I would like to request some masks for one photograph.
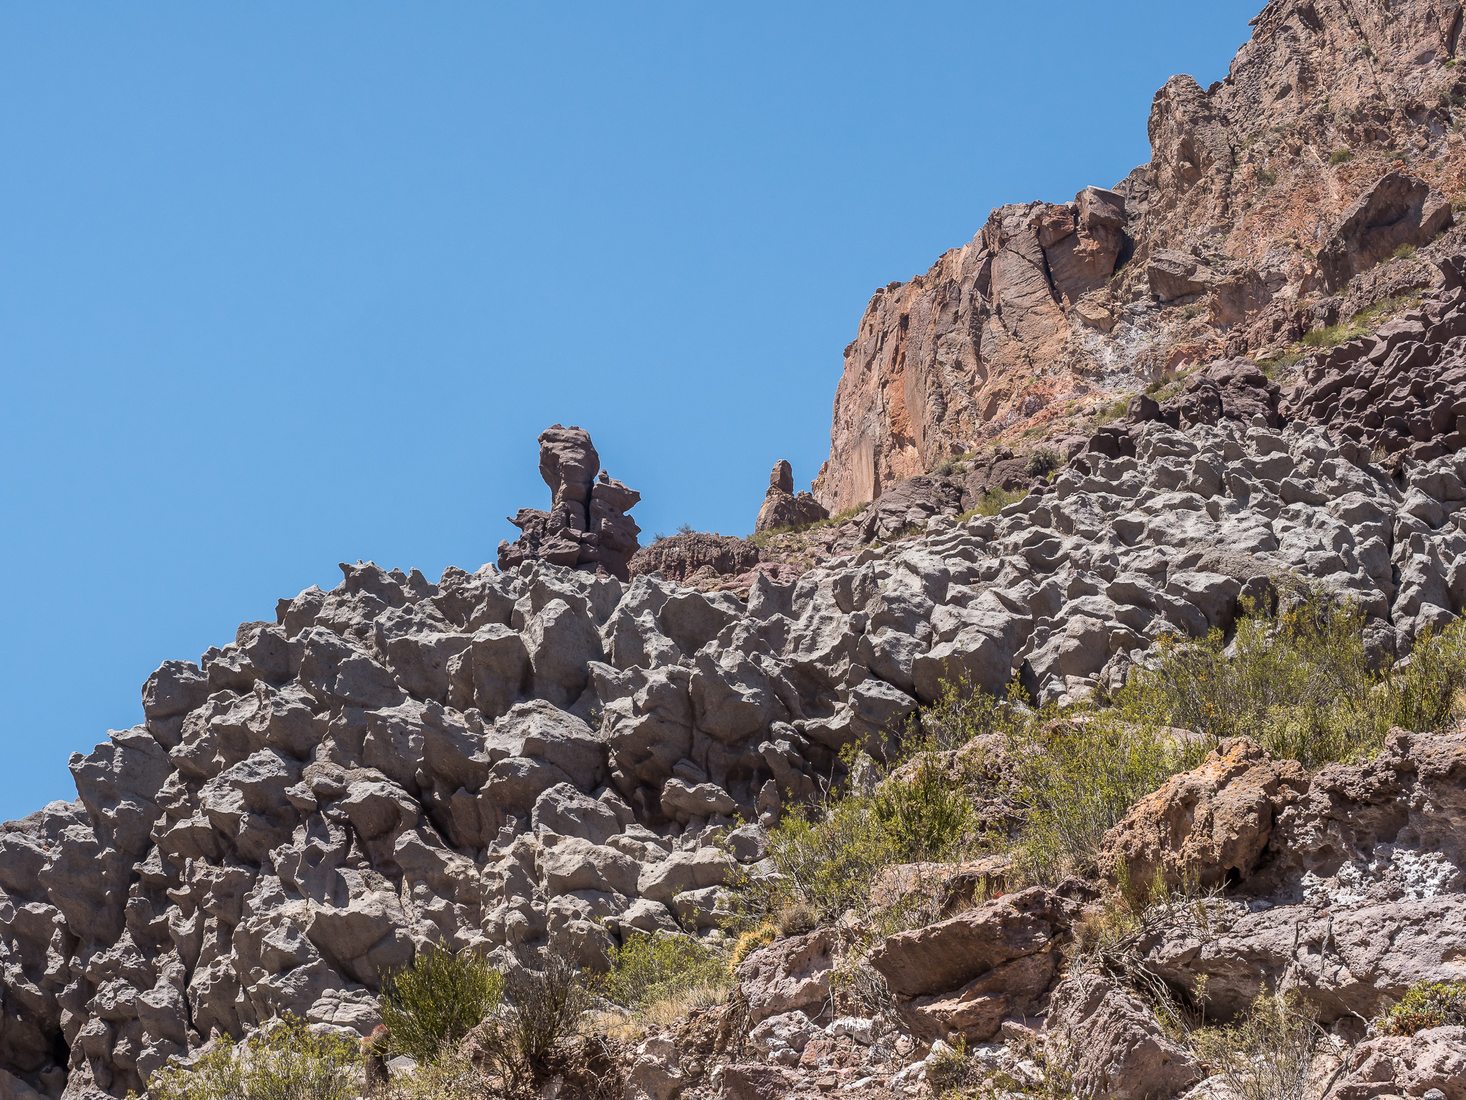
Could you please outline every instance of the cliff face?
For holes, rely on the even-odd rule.
[[[1455,65],[1463,26],[1460,0],[1273,0],[1254,22],[1253,39],[1236,55],[1227,79],[1204,91],[1190,77],[1176,76],[1156,94],[1149,125],[1153,159],[1109,191],[1089,187],[1068,204],[1028,203],[995,210],[973,241],[942,256],[927,274],[877,290],[846,353],[834,407],[830,456],[815,483],[815,496],[832,513],[872,499],[891,485],[992,440],[1047,428],[1187,366],[1227,355],[1264,354],[1330,316],[1348,279],[1389,254],[1349,233],[1346,214],[1397,164],[1435,191],[1438,212],[1389,246],[1423,243],[1451,217],[1441,198],[1461,193],[1466,155],[1458,126],[1466,91]],[[1341,247],[1359,258],[1342,273],[1327,263],[1330,243],[1342,233]],[[1366,216],[1372,228],[1398,220],[1400,211],[1380,208]]]

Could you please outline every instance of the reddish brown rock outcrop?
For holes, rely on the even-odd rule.
[[[915,930],[890,936],[871,951],[870,962],[897,998],[899,1010],[915,1026],[935,1038],[955,1034],[979,1041],[992,1038],[1007,1015],[1034,1011],[1053,981],[1060,961],[1059,951],[1075,913],[1073,904],[1038,886],[984,903],[963,914]]]
[[[533,559],[576,568],[599,570],[627,580],[629,562],[638,549],[639,525],[627,514],[640,500],[640,494],[608,476],[600,467],[600,459],[587,431],[555,424],[540,435],[540,473],[553,495],[550,512],[523,508],[509,521],[522,531],[519,540],[501,542],[498,552],[499,568],[508,569]]]
[[[1334,291],[1402,246],[1425,244],[1450,221],[1449,197],[1466,184],[1466,144],[1456,120],[1466,87],[1454,64],[1461,48],[1462,12],[1456,0],[1272,0],[1257,18],[1226,79],[1204,91],[1191,77],[1175,76],[1157,93],[1150,117],[1151,160],[1109,191],[1089,187],[1067,205],[1033,203],[997,209],[973,241],[944,255],[922,276],[877,290],[846,353],[834,407],[830,456],[814,485],[815,496],[832,513],[878,497],[897,481],[923,473],[1010,430],[1082,414],[1177,367],[1256,351],[1300,334],[1307,296]]]
[[[1195,770],[1172,777],[1160,789],[1138,802],[1107,835],[1101,862],[1108,876],[1139,897],[1148,897],[1157,882],[1165,889],[1214,887],[1246,878],[1256,867],[1268,844],[1278,812],[1308,787],[1308,773],[1295,761],[1275,760],[1253,742],[1240,738],[1226,742]]]
[[[755,531],[759,532],[806,525],[826,518],[828,513],[808,492],[795,493],[791,465],[785,460],[780,460],[773,468],[765,498],[755,524]]]

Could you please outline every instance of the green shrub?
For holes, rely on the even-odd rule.
[[[1230,1027],[1201,1029],[1191,1035],[1191,1044],[1200,1058],[1220,1077],[1239,1100],[1303,1100],[1307,1096],[1314,1051],[1321,1032],[1309,1011],[1294,997],[1287,994],[1259,996],[1243,1019]]]
[[[1311,330],[1302,337],[1302,343],[1309,348],[1322,349],[1330,349],[1346,342],[1356,334],[1347,326],[1343,324],[1335,324]]]
[[[1019,869],[1032,881],[1055,882],[1074,872],[1092,872],[1105,832],[1120,820],[1137,800],[1159,787],[1169,776],[1198,764],[1205,750],[1195,743],[1174,741],[1153,723],[1130,723],[1106,713],[1081,721],[1058,719],[1010,737],[1009,751],[1017,781],[1015,795],[1023,822],[1014,853]]]
[[[910,752],[947,751],[960,749],[978,737],[995,734],[1004,735],[1028,729],[1035,716],[1022,705],[1026,701],[1020,688],[1014,684],[1007,700],[1001,700],[964,680],[942,682],[939,699],[921,710],[918,727],[920,739],[907,745]]]
[[[612,950],[610,970],[597,982],[597,991],[617,1005],[634,1011],[643,1009],[657,1001],[677,997],[697,988],[727,984],[728,972],[724,955],[691,936],[672,934],[647,934],[633,931],[621,946]]]
[[[1341,147],[1333,150],[1329,157],[1329,164],[1332,166],[1339,166],[1351,160],[1353,156],[1352,150],[1346,147]]]
[[[862,909],[867,906],[872,883],[883,869],[896,864],[957,858],[977,845],[980,822],[961,776],[954,776],[942,758],[929,752],[931,742],[916,740],[908,751],[898,752],[884,770],[865,757],[846,759],[850,770],[884,777],[827,800],[820,807],[791,809],[770,833],[768,853],[776,875],[753,888],[755,913],[807,912],[817,921],[834,919],[849,909]]]
[[[1033,477],[1049,477],[1063,466],[1063,460],[1057,452],[1048,448],[1042,448],[1030,453],[1025,468],[1026,473]]]
[[[869,796],[848,796],[812,809],[796,808],[787,812],[770,834],[768,852],[776,877],[758,884],[756,909],[776,913],[787,907],[806,908],[816,920],[833,920],[848,909],[863,907],[868,900],[871,883],[882,868],[900,861],[896,848],[870,810]]]
[[[902,775],[888,779],[877,788],[870,801],[870,809],[878,826],[902,862],[942,859],[966,849],[975,827],[975,810],[972,802],[962,785],[954,785],[948,770],[936,756],[923,755],[905,768]]]
[[[1432,1027],[1466,1025],[1466,982],[1451,981],[1421,984],[1411,988],[1400,1001],[1387,1012],[1379,1024],[1379,1029],[1383,1034],[1408,1036]]]
[[[313,1032],[297,1017],[287,1016],[251,1036],[241,1051],[231,1046],[221,1046],[199,1057],[189,1066],[168,1066],[151,1075],[146,1092],[150,1100],[354,1100],[359,1091],[361,1070],[357,1040],[338,1034]]]
[[[1002,489],[989,489],[982,496],[975,507],[958,516],[958,522],[964,522],[977,516],[991,517],[996,515],[1004,508],[1027,497],[1027,489],[1006,490]]]
[[[467,950],[456,953],[431,944],[419,952],[410,967],[384,977],[379,1002],[382,1019],[388,1030],[388,1045],[393,1054],[404,1054],[425,1065],[435,1060],[493,1012],[503,994],[503,976],[479,954]]]
[[[1115,696],[1117,712],[1133,724],[1164,724],[1193,731],[1212,741],[1234,736],[1248,736],[1276,755],[1294,758],[1308,766],[1366,758],[1378,749],[1392,725],[1422,731],[1439,728],[1457,712],[1457,696],[1466,681],[1466,634],[1460,621],[1437,635],[1427,633],[1418,641],[1412,658],[1403,668],[1381,672],[1372,669],[1363,642],[1365,619],[1359,610],[1314,598],[1274,619],[1251,617],[1240,620],[1229,652],[1222,632],[1214,631],[1198,642],[1162,644],[1155,667],[1137,672]]]
[[[492,1100],[499,1100],[506,1095],[502,1092],[491,1091],[490,1083],[474,1066],[466,1053],[455,1049],[443,1052],[434,1062],[421,1065],[411,1074],[395,1075],[383,1094],[370,1094],[362,1100]]]
[[[1413,244],[1406,243],[1401,245],[1392,253],[1390,259],[1397,260],[1409,259],[1415,257],[1417,253],[1417,249]]]

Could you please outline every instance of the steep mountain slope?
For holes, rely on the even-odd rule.
[[[368,565],[346,566],[343,586],[282,601],[276,623],[252,623],[197,665],[167,663],[144,685],[145,723],[72,760],[80,798],[0,828],[0,1068],[48,1096],[116,1097],[215,1031],[237,1035],[287,1009],[320,1023],[368,1031],[378,976],[427,941],[490,946],[503,958],[549,945],[592,967],[627,929],[713,929],[736,861],[761,857],[758,823],[773,821],[785,799],[811,796],[846,744],[878,746],[955,676],[997,692],[1016,674],[1042,697],[1073,696],[1116,679],[1163,634],[1194,634],[1230,623],[1239,601],[1301,577],[1331,584],[1379,614],[1374,644],[1389,651],[1466,606],[1465,464],[1455,455],[1417,466],[1400,485],[1358,448],[1309,429],[1175,428],[1155,421],[1135,429],[1136,457],[1086,460],[996,518],[940,522],[927,537],[834,562],[784,586],[757,580],[747,602],[639,578],[631,584],[536,562],[505,573],[449,571],[438,584]]]
[[[1071,204],[1026,203],[995,210],[972,242],[943,256],[926,275],[876,291],[846,356],[834,408],[830,456],[814,485],[817,498],[832,514],[874,498],[898,480],[921,474],[1000,435],[1048,430],[1123,392],[1171,377],[1178,367],[1241,354],[1260,354],[1338,316],[1350,279],[1404,245],[1423,245],[1452,218],[1446,197],[1461,195],[1466,151],[1460,128],[1466,87],[1456,66],[1463,20],[1459,0],[1271,0],[1223,81],[1204,91],[1190,77],[1175,76],[1156,96],[1149,123],[1153,159],[1110,190],[1086,189]],[[1397,164],[1428,187],[1382,196],[1351,223],[1348,213]]]
[[[1466,610],[1466,252],[1447,230],[1461,141],[1452,121],[1461,6],[1433,0],[1281,0],[1268,6],[1226,82],[1206,93],[1181,77],[1161,91],[1151,125],[1156,159],[1112,191],[1086,190],[1072,207],[1010,206],[924,278],[878,295],[849,354],[821,495],[831,507],[863,499],[1006,426],[1060,422],[1064,394],[1119,392],[1187,359],[1207,366],[1093,431],[1074,428],[1024,498],[977,516],[950,471],[905,483],[793,568],[715,543],[699,550],[744,574],[743,596],[666,581],[636,548],[635,492],[594,474],[600,460],[584,433],[556,426],[541,439],[552,512],[520,512],[525,538],[502,549],[504,569],[450,570],[438,581],[358,562],[334,591],[304,591],[197,662],[166,663],[143,685],[144,723],[71,760],[79,797],[0,827],[0,1100],[118,1100],[170,1059],[292,1011],[318,1026],[369,1034],[381,977],[427,943],[482,948],[509,971],[558,953],[593,971],[636,932],[721,936],[734,881],[767,873],[768,832],[790,806],[818,800],[851,747],[881,752],[955,681],[998,693],[1016,678],[1039,702],[1075,702],[1119,686],[1161,639],[1232,630],[1240,612],[1317,587],[1361,606],[1368,654],[1385,664]],[[1460,1034],[1378,1037],[1355,1025],[1420,982],[1461,977],[1463,734],[1393,735],[1377,760],[1315,771],[1233,741],[1138,804],[1105,842],[1137,879],[1218,891],[1133,937],[1136,957],[1178,997],[1211,993],[1230,1014],[1286,976],[1340,1045],[1335,1076],[1309,1096],[1364,1097],[1381,1081],[1412,1095],[1466,1096]],[[1119,975],[1071,972],[1068,953],[1110,881],[1028,886],[987,865],[935,867],[945,900],[929,922],[882,937],[858,960],[882,1006],[858,1017],[832,975],[849,953],[840,921],[774,941],[743,960],[729,1007],[622,1050],[628,1097],[924,1096],[958,1040],[1011,1067],[1039,1019],[1104,1096],[1181,1095],[1203,1072]],[[1402,286],[1433,288],[1301,358],[1285,387],[1238,353],[1289,343]],[[738,1042],[704,1042],[714,1023]]]

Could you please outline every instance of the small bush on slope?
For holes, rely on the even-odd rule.
[[[1198,1030],[1191,1035],[1191,1043],[1199,1058],[1216,1072],[1239,1100],[1305,1100],[1315,1048],[1323,1032],[1295,998],[1287,994],[1259,996],[1244,1019],[1229,1027]]]
[[[695,991],[710,987],[721,988],[728,981],[728,966],[724,955],[691,936],[632,932],[620,947],[612,950],[610,970],[598,980],[596,991],[618,1006],[633,1011],[644,1011],[657,1002],[682,998]]]
[[[454,952],[430,945],[419,952],[410,967],[383,977],[379,1011],[388,1030],[388,1045],[393,1054],[407,1055],[423,1065],[431,1062],[460,1041],[498,1006],[503,992],[504,978],[481,956],[471,951]]]
[[[199,1057],[189,1066],[168,1066],[151,1076],[146,1093],[150,1100],[354,1100],[359,1091],[361,1073],[357,1040],[345,1036],[312,1032],[299,1017],[286,1016],[270,1027],[255,1033],[240,1052],[232,1046],[221,1046]]]
[[[1257,617],[1241,619],[1230,647],[1218,630],[1197,643],[1163,644],[1155,667],[1138,671],[1115,697],[1115,712],[1134,724],[1167,725],[1193,731],[1213,742],[1232,736],[1248,736],[1276,755],[1294,758],[1309,767],[1364,758],[1377,751],[1392,725],[1422,731],[1441,727],[1455,714],[1456,698],[1466,680],[1466,630],[1459,621],[1438,635],[1427,634],[1418,640],[1410,662],[1400,669],[1377,673],[1370,668],[1363,641],[1365,619],[1359,611],[1313,599],[1273,620]]]
[[[1060,720],[1036,725],[1028,736],[1010,735],[1009,754],[1014,767],[1015,797],[1023,821],[1013,853],[1019,872],[1030,881],[1056,882],[1071,873],[1092,871],[1105,833],[1141,798],[1158,788],[1169,776],[1196,766],[1207,750],[1199,741],[1177,741],[1153,724],[1126,722],[1104,714],[1086,721]]]
[[[558,1074],[567,1076],[560,1094],[568,1100],[587,1095],[598,1095],[593,1086],[607,1069],[589,1065],[583,1045],[578,1042],[591,999],[576,966],[562,956],[551,953],[539,959],[539,969],[516,971],[505,979],[504,1001],[470,1040],[476,1044],[476,1061],[500,1082],[500,1093],[515,1100],[540,1096],[545,1083]]]
[[[1379,1023],[1379,1029],[1383,1034],[1408,1036],[1429,1028],[1451,1025],[1466,1025],[1466,982],[1436,982],[1413,986],[1399,1002],[1390,1009]]]

